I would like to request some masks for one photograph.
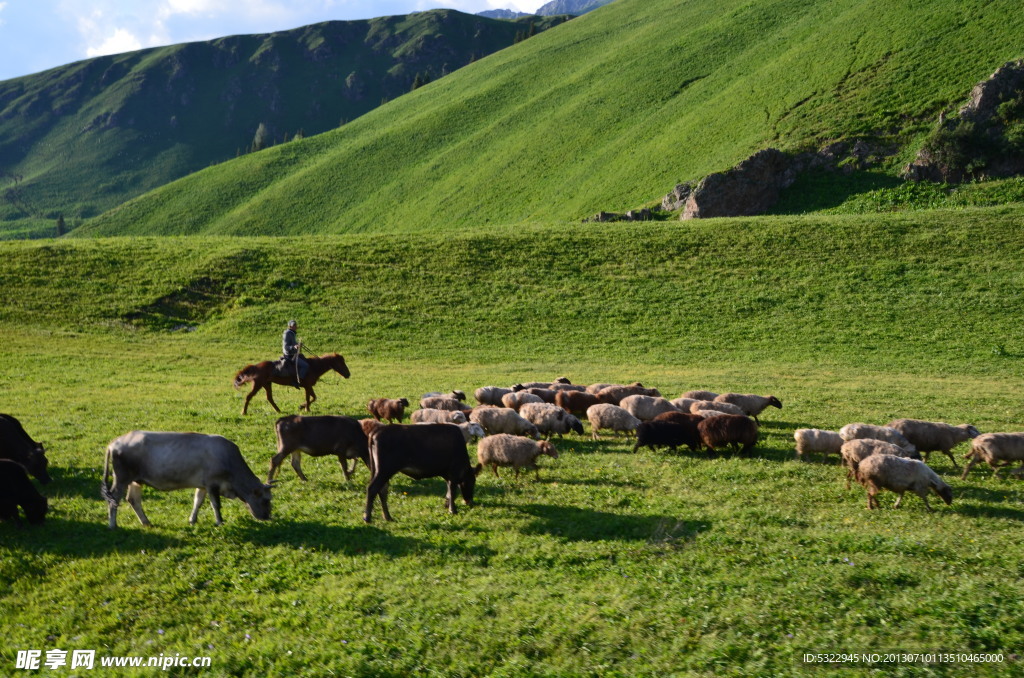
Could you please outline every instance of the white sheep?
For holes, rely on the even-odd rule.
[[[543,454],[556,458],[559,456],[556,449],[550,441],[534,441],[519,436],[507,434],[498,434],[481,439],[478,445],[477,454],[479,463],[486,467],[490,466],[497,478],[499,466],[514,468],[517,479],[521,469],[532,469],[536,471],[539,479],[539,470],[536,464],[537,457]]]
[[[634,433],[641,422],[626,410],[616,405],[601,403],[588,408],[586,414],[592,430],[592,439],[597,440],[599,430],[608,429],[614,431],[616,436],[621,432]]]
[[[697,399],[685,397],[680,397],[670,401],[673,406],[677,408],[680,412],[687,413],[691,412],[691,405],[698,400]]]
[[[872,455],[862,460],[858,468],[857,479],[866,488],[868,495],[868,510],[878,507],[877,495],[883,488],[898,493],[899,497],[893,507],[898,508],[906,491],[913,492],[922,498],[929,512],[933,511],[928,502],[928,495],[932,490],[949,506],[952,502],[952,490],[939,476],[922,461],[902,458],[890,455]]]
[[[847,468],[847,478],[846,489],[850,489],[851,479],[856,479],[860,462],[873,455],[889,455],[920,460],[920,456],[916,451],[912,452],[892,443],[874,439],[854,439],[843,443],[840,450],[843,463]]]
[[[819,452],[826,455],[832,453],[841,455],[841,447],[845,441],[839,433],[831,430],[801,428],[794,431],[794,438],[796,442],[796,451],[797,459],[803,460],[803,455],[810,452]]]
[[[517,411],[525,404],[530,403],[540,403],[544,402],[542,398],[531,393],[521,392],[512,392],[502,396],[501,401],[503,406]]]
[[[953,447],[971,438],[977,437],[981,434],[973,425],[967,424],[955,426],[942,422],[934,422],[911,419],[899,419],[888,422],[887,426],[894,428],[907,438],[924,456],[926,462],[931,451],[940,451],[946,454],[951,460],[955,467],[959,468],[955,458],[951,451]]]
[[[1010,473],[1018,477],[1024,475],[1024,432],[1007,433],[991,433],[981,434],[972,440],[970,451],[964,456],[971,459],[964,468],[961,478],[965,480],[971,468],[979,461],[987,462],[994,469],[994,475],[999,476],[1000,466],[1008,466],[1017,461],[1021,461],[1021,467]]]
[[[689,412],[696,414],[703,414],[704,411],[712,410],[728,414],[739,415],[746,416],[745,411],[738,406],[728,403],[705,400],[697,400],[691,404]]]
[[[556,434],[561,436],[573,431],[581,435],[583,434],[583,428],[580,420],[559,406],[541,402],[543,403],[526,403],[519,410],[520,415],[535,425],[540,433],[550,435]]]
[[[461,424],[467,421],[465,413],[461,411],[453,411],[430,408],[414,410],[410,418],[413,424],[426,423],[440,423]]]
[[[649,396],[645,395],[633,395],[625,397],[619,402],[619,406],[628,411],[642,421],[648,421],[652,419],[656,416],[665,412],[681,411],[668,400],[662,397]]]
[[[771,395],[761,396],[754,394],[727,393],[716,396],[713,400],[716,402],[733,404],[737,406],[742,410],[745,415],[753,417],[755,421],[758,421],[758,415],[769,406],[771,406],[781,409],[782,405],[781,401],[776,397]]]
[[[539,438],[539,432],[536,426],[521,416],[514,410],[510,408],[480,407],[474,409],[470,416],[470,420],[479,424],[489,436],[501,433],[517,435],[524,435],[534,438]]]
[[[468,443],[475,439],[481,439],[485,437],[486,433],[478,423],[474,422],[465,422],[457,424],[460,429],[466,442]]]
[[[512,388],[504,388],[496,386],[484,386],[479,388],[474,392],[474,396],[479,404],[483,404],[497,406],[502,406],[501,397],[512,392]]]
[[[867,439],[882,440],[897,445],[911,453],[918,449],[902,434],[894,428],[887,426],[879,426],[863,423],[851,423],[842,427],[839,431],[839,435],[846,441],[858,439]]]
[[[441,397],[452,398],[461,401],[466,401],[466,395],[464,391],[458,390],[453,390],[447,393],[437,392],[432,392],[426,393],[421,396],[421,400],[425,398],[436,397]]]
[[[461,401],[455,398],[448,396],[431,396],[420,399],[420,408],[425,409],[438,409],[450,411],[460,411],[467,412],[472,409]]]
[[[712,401],[718,397],[718,393],[705,390],[691,390],[681,395],[680,398],[685,398],[693,400],[703,400]]]

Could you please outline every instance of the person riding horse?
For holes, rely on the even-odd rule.
[[[277,370],[281,375],[292,377],[298,376],[297,384],[301,384],[308,371],[308,364],[301,354],[301,343],[297,340],[296,333],[298,326],[296,320],[290,320],[282,337],[282,356],[277,363]]]

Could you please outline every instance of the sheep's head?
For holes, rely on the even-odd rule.
[[[777,397],[773,396],[769,396],[768,405],[775,407],[782,410],[782,403]]]
[[[540,453],[549,456],[553,458],[558,458],[558,453],[554,445],[549,441],[541,441],[539,444]]]
[[[409,403],[408,399],[403,397],[398,400],[399,404],[403,407],[408,407],[410,403]]]
[[[571,384],[571,381],[566,377],[559,377],[551,383],[568,384],[566,385]]]
[[[572,415],[567,415],[567,421],[569,424],[571,430],[579,435],[583,435],[584,433],[583,425],[578,418]]]
[[[466,401],[466,395],[463,391],[459,390],[454,390],[450,393],[452,397],[459,401]]]
[[[961,426],[971,438],[976,438],[981,434],[976,427],[972,425],[966,424]]]
[[[953,497],[952,493],[952,489],[947,485],[943,483],[942,486],[937,487],[933,487],[935,492],[947,505],[951,505]]]

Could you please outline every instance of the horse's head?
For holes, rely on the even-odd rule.
[[[323,356],[323,358],[329,367],[337,372],[347,379],[350,377],[350,371],[345,362],[344,358],[339,354],[334,353]]]

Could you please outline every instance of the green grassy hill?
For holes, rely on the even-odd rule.
[[[203,171],[93,220],[81,234],[284,234],[432,230],[539,219],[577,220],[602,209],[620,211],[658,200],[676,183],[727,168],[766,145],[790,149],[815,148],[833,140],[863,138],[905,149],[890,162],[907,160],[941,111],[960,105],[973,85],[1019,53],[1024,18],[1013,1],[952,3],[930,0],[910,4],[871,0],[793,0],[704,2],[665,0],[619,0],[433,83],[342,128]]]
[[[931,463],[954,489],[952,507],[932,498],[933,515],[912,495],[896,510],[887,492],[878,511],[867,512],[862,488],[845,491],[837,460],[793,461],[793,429],[910,416],[973,424],[983,431],[1022,430],[1024,276],[1018,262],[1024,243],[1024,211],[1002,207],[899,215],[755,218],[684,223],[523,226],[519,228],[284,238],[114,238],[0,243],[0,321],[2,406],[47,445],[54,482],[43,488],[52,508],[42,529],[0,524],[0,616],[5,622],[0,664],[14,666],[16,649],[97,649],[97,656],[211,656],[210,675],[745,676],[861,675],[864,669],[806,664],[805,653],[950,651],[993,654],[1000,659],[872,665],[895,675],[1019,676],[1024,614],[1020,595],[1024,486],[977,468],[963,481],[947,459],[935,453]],[[320,383],[314,413],[363,416],[368,398],[568,376],[578,383],[640,380],[672,397],[694,387],[776,394],[785,407],[765,412],[758,446],[750,456],[632,451],[632,441],[571,436],[556,441],[559,459],[541,459],[541,478],[480,475],[475,506],[452,517],[442,512],[443,482],[396,477],[390,489],[394,523],[361,524],[367,471],[346,484],[334,459],[302,459],[308,484],[282,468],[271,523],[258,523],[237,500],[224,500],[225,526],[215,528],[209,507],[188,527],[191,493],[142,491],[153,528],[142,529],[126,504],[112,534],[98,490],[105,444],[132,428],[218,433],[236,442],[256,474],[265,475],[274,447],[274,411],[260,398],[244,418],[230,379],[243,364],[276,355],[283,323],[298,317],[304,338],[320,351],[341,350],[353,372],[349,381],[331,374]],[[274,396],[288,414],[299,405],[298,392],[277,388]]]
[[[56,217],[63,213],[71,225],[179,177],[248,151],[261,125],[265,128],[265,147],[301,133],[308,136],[333,129],[408,91],[416,84],[437,79],[489,53],[508,47],[531,30],[542,31],[567,17],[534,17],[517,21],[497,21],[446,9],[363,21],[329,22],[270,34],[226,37],[85,60],[33,75],[0,82],[0,237],[52,235]]]

